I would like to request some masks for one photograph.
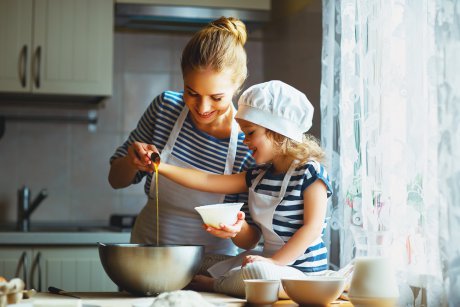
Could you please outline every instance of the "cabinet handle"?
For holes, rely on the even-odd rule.
[[[36,48],[35,55],[35,60],[34,58],[35,66],[34,72],[35,76],[35,86],[36,88],[40,88],[40,75],[41,57],[41,46],[39,46]]]
[[[39,292],[41,292],[42,286],[42,278],[40,260],[41,256],[41,252],[38,252],[32,264],[30,279],[31,281],[31,288],[35,288],[34,285],[35,270],[37,269],[38,273],[38,287],[35,289]]]
[[[21,84],[23,88],[25,88],[27,84],[27,49],[28,49],[27,45],[24,45],[21,50],[19,65],[19,72]]]
[[[20,259],[17,266],[15,274],[15,277],[19,277],[21,269],[22,267],[23,271],[23,279],[26,286],[28,285],[27,278],[27,253],[25,250],[21,255]]]

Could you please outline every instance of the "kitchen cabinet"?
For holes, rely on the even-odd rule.
[[[89,246],[78,247],[70,246],[42,246],[36,246],[29,248],[16,246],[12,247],[0,247],[0,275],[9,279],[16,276],[26,281],[28,288],[33,288],[39,291],[46,291],[50,285],[70,291],[88,292],[97,291],[117,291],[118,287],[112,282],[106,274],[100,261],[97,247]]]
[[[266,10],[271,10],[271,0],[253,0],[249,1],[245,0],[115,0],[116,3],[141,4],[156,5],[154,4],[160,5],[183,6],[192,6],[212,8],[241,9]]]
[[[1,0],[0,8],[0,93],[15,93],[104,96],[112,95],[113,27],[113,0]]]

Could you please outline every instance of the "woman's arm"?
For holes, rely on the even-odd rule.
[[[112,161],[110,168],[108,179],[110,184],[114,189],[118,189],[123,188],[128,186],[132,183],[137,172],[137,169],[134,168],[129,160],[128,156],[117,158]]]
[[[158,152],[154,145],[137,142],[135,142],[128,147],[128,154],[124,157],[116,158],[111,164],[108,180],[112,187],[117,189],[129,186],[133,181],[138,171],[152,172],[154,169],[149,157],[150,153],[154,152]]]
[[[144,112],[142,116],[139,120],[135,129],[130,134],[128,139],[117,149],[115,154],[112,156],[110,169],[108,179],[111,186],[116,189],[123,188],[140,181],[141,177],[145,175],[145,172],[152,172],[153,168],[148,157],[149,152],[158,152],[157,148],[151,144],[154,137],[155,126],[157,117],[162,117],[164,107],[169,103],[164,101],[164,93],[157,96]]]
[[[205,192],[208,192],[224,194],[233,194],[247,192],[248,188],[246,185],[245,176],[246,172],[229,175],[210,174],[205,172],[193,169],[183,168],[163,163],[160,163],[159,168],[159,173],[179,184],[189,188]]]

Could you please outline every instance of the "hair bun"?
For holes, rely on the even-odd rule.
[[[210,23],[210,26],[213,27],[227,31],[233,34],[241,45],[244,46],[246,42],[247,38],[247,33],[245,24],[240,20],[236,18],[232,17],[225,17],[223,16],[218,19]]]
[[[244,46],[247,38],[246,27],[243,22],[236,18],[219,17],[221,18],[211,22],[194,34],[183,50],[181,60],[181,68],[184,76],[189,70],[205,69],[209,68],[216,72],[221,72],[228,69],[231,71],[231,79],[239,88],[247,77],[247,56]]]

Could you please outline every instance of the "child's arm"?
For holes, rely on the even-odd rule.
[[[179,184],[189,188],[205,192],[219,193],[222,194],[233,194],[247,192],[248,188],[246,184],[245,176],[246,172],[229,175],[210,174],[205,172],[193,169],[183,168],[163,163],[160,162],[158,172],[166,177]]]
[[[243,261],[243,265],[256,261],[270,261],[279,265],[286,265],[301,256],[314,240],[318,238],[322,231],[327,209],[327,189],[325,183],[321,180],[317,180],[304,190],[304,225],[296,231],[294,235],[290,238],[286,244],[270,258],[265,258],[258,256],[249,256]]]
[[[304,225],[295,232],[295,233],[281,249],[272,256],[272,258],[277,264],[284,265],[291,262],[296,259],[305,252],[305,251],[311,244],[315,240],[320,236],[322,231],[327,209],[327,188],[325,184],[322,180],[317,180],[307,188],[306,188],[303,194],[304,196]]]

